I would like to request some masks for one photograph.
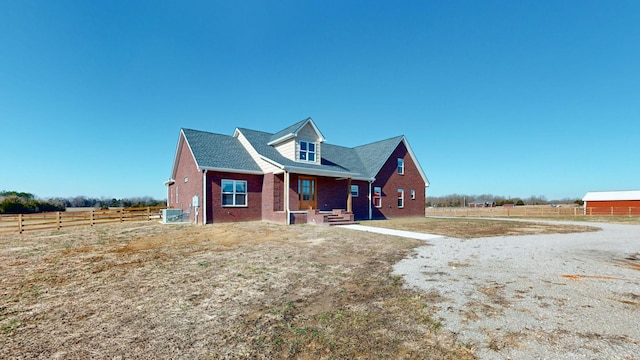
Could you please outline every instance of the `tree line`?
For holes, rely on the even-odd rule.
[[[557,200],[547,200],[545,196],[532,196],[525,198],[514,197],[514,198],[495,195],[491,194],[474,195],[458,194],[444,195],[446,196],[432,197],[428,196],[426,205],[436,207],[465,207],[472,203],[488,203],[497,206],[509,205],[510,204],[518,206],[525,205],[545,205],[568,204],[575,204],[582,205],[583,203],[581,199],[566,198]]]
[[[0,191],[0,214],[21,214],[56,211],[63,211],[67,208],[74,207],[89,207],[105,209],[112,207],[136,207],[161,206],[166,204],[166,200],[158,200],[148,196],[119,199],[113,198],[109,199],[105,198],[92,198],[83,196],[79,196],[66,198],[59,197],[55,198],[39,199],[32,193],[12,191]]]

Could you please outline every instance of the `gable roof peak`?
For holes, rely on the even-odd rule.
[[[311,117],[308,117],[276,133],[271,136],[267,145],[274,145],[290,139],[296,137],[297,137],[299,131],[309,124],[317,134],[321,142],[327,141],[318,128],[313,121]]]
[[[198,171],[204,170],[235,171],[235,172],[260,174],[261,170],[259,166],[236,137],[209,132],[190,129],[185,128],[181,128],[181,135],[179,139],[171,178],[175,178],[177,161],[180,155],[181,149],[181,140],[190,150]]]

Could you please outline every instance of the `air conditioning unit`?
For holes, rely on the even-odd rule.
[[[162,223],[178,223],[183,222],[183,218],[182,211],[181,209],[163,209],[162,212]]]

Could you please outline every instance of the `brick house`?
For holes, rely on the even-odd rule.
[[[168,207],[181,209],[191,222],[204,223],[263,220],[284,223],[339,223],[362,219],[388,218],[410,216],[424,216],[426,189],[429,183],[406,138],[399,136],[352,148],[328,144],[313,120],[309,117],[274,134],[237,127],[232,136],[181,128],[170,180],[166,181]]]

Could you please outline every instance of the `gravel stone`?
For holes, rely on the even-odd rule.
[[[460,239],[447,237],[430,239],[427,246],[419,247],[411,257],[401,261],[394,266],[394,273],[402,275],[409,286],[427,292],[437,292],[445,299],[437,305],[437,314],[446,329],[455,333],[461,343],[474,347],[480,359],[640,359],[640,226],[597,223],[565,223],[599,227],[603,230],[595,232]]]

